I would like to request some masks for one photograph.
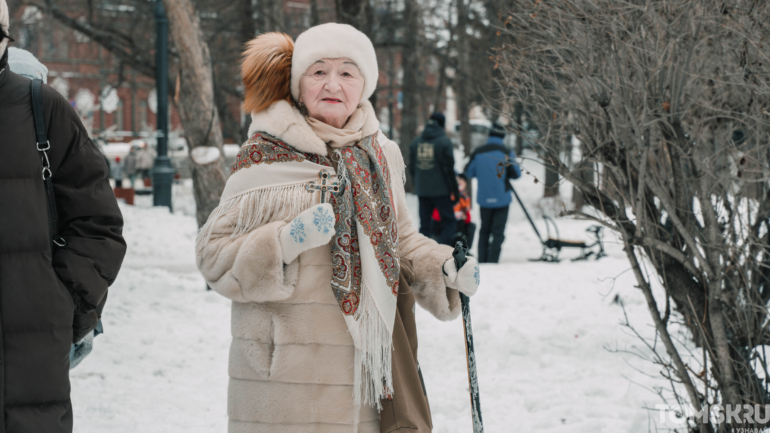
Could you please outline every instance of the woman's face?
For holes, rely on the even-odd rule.
[[[328,59],[324,58],[318,61],[311,66],[300,79],[300,91],[299,102],[306,106],[309,116],[337,128],[342,128],[361,101],[364,84],[364,78],[356,65],[348,58]]]

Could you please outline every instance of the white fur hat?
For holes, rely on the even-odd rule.
[[[362,100],[366,100],[374,93],[378,79],[378,66],[376,54],[372,43],[366,35],[350,25],[334,23],[327,23],[310,28],[301,34],[296,40],[292,57],[291,72],[291,93],[295,100],[299,100],[299,84],[300,78],[313,63],[324,58],[348,58],[355,62],[364,77],[364,87]]]
[[[0,25],[6,33],[6,35],[9,30],[9,19],[10,19],[8,6],[5,0],[0,0]],[[3,55],[9,42],[7,38],[3,38],[0,42],[0,57]]]

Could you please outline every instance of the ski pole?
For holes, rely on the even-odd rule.
[[[472,331],[469,302],[469,298],[464,294],[460,293],[464,326],[465,342],[468,374],[470,389],[470,397],[473,421],[473,433],[483,433],[483,427],[479,395],[478,381]],[[467,262],[466,254],[469,248],[462,241],[458,241],[455,246],[453,256],[457,271]]]

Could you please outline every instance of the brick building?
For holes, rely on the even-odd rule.
[[[13,46],[31,51],[49,70],[48,83],[67,98],[80,115],[92,136],[114,141],[126,141],[151,134],[155,130],[156,120],[155,80],[140,75],[128,67],[123,68],[119,77],[119,64],[109,52],[96,43],[53,20],[45,19],[46,31],[36,31],[36,26],[18,26],[15,33],[17,42]],[[42,18],[35,7],[21,8],[18,19],[26,23]],[[176,110],[171,109],[170,130],[180,130],[180,123]]]

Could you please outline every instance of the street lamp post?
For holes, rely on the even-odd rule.
[[[168,22],[162,0],[155,0],[156,38],[156,77],[157,111],[156,115],[157,129],[156,133],[157,139],[157,154],[152,171],[153,185],[153,206],[166,206],[172,211],[172,182],[175,171],[168,156]]]

